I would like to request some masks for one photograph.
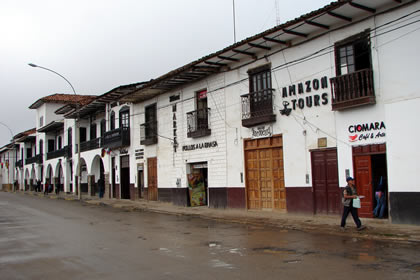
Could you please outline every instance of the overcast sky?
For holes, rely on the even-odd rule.
[[[14,135],[25,130],[35,127],[35,111],[27,108],[40,97],[56,93],[72,93],[70,86],[60,77],[41,69],[27,66],[31,62],[54,70],[69,79],[78,94],[100,95],[120,85],[144,81],[157,77],[202,57],[231,45],[233,41],[233,23],[232,0],[46,0],[2,0],[0,11],[0,92],[1,96],[0,109],[0,147],[8,143],[12,137],[10,131],[4,124],[10,128]],[[276,22],[275,0],[235,0],[236,14],[236,37],[238,41],[261,32],[274,26]],[[327,5],[332,0],[277,0],[279,8],[278,12],[281,23]]]

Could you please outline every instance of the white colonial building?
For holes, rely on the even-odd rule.
[[[81,189],[90,196],[96,195],[98,179],[105,178],[105,198],[165,200],[178,205],[270,210],[337,215],[342,211],[341,194],[348,175],[355,178],[359,194],[365,196],[359,213],[363,217],[373,217],[376,189],[380,183],[384,186],[387,200],[387,216],[392,222],[419,224],[420,186],[415,177],[419,166],[415,141],[417,134],[415,117],[419,106],[420,89],[415,76],[419,55],[416,48],[419,42],[418,30],[419,2],[407,0],[358,1],[335,1],[329,5],[234,44],[147,82],[121,86],[90,100],[80,107],[38,101],[30,107],[38,110],[36,133],[29,135],[15,152],[17,159],[22,152],[35,157],[41,154],[43,159],[22,166],[22,173],[12,175],[21,180],[39,178],[45,182],[46,178],[67,192],[76,192],[77,166],[81,169]],[[11,147],[5,146],[1,152],[3,164]],[[80,135],[80,163],[78,159],[79,151],[75,144]]]

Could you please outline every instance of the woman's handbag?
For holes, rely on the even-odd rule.
[[[356,208],[361,208],[361,202],[359,198],[357,197],[358,198],[354,198],[352,204],[353,202],[353,207]]]

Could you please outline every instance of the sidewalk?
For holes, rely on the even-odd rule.
[[[278,212],[276,211],[253,211],[241,209],[217,209],[205,207],[186,207],[176,206],[170,203],[160,202],[156,201],[140,200],[135,201],[115,199],[100,199],[96,197],[89,198],[83,195],[82,202],[92,205],[117,208],[129,211],[147,211],[157,213],[190,216],[227,222],[232,222],[257,226],[264,226],[275,227],[288,230],[295,230],[360,238],[389,241],[410,243],[411,242],[420,243],[420,226],[395,224],[391,224],[388,220],[368,219],[362,219],[362,224],[368,227],[362,231],[357,231],[351,216],[348,217],[346,231],[342,232],[339,226],[341,217],[337,216],[317,215],[298,215]],[[46,198],[55,199],[78,200],[78,197],[71,194],[60,193],[58,196],[50,193]],[[21,192],[22,194],[33,195],[44,197],[43,193],[27,192]]]

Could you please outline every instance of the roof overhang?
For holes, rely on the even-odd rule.
[[[54,132],[59,131],[64,129],[64,121],[53,121],[48,124],[44,126],[43,127],[38,129],[37,131],[43,133]]]
[[[401,5],[404,3],[413,2],[413,0],[339,0],[328,5],[322,8],[243,40],[224,49],[204,57],[191,63],[170,72],[156,79],[150,81],[144,84],[136,90],[127,94],[120,99],[124,102],[138,103],[152,98],[158,95],[220,72],[230,70],[234,64],[244,60],[251,61],[260,59],[281,49],[290,47],[300,42],[330,31],[332,28],[336,28],[370,16],[386,9]]]
[[[84,106],[79,109],[76,109],[71,112],[65,114],[65,118],[69,118],[73,119],[78,118],[85,118],[88,116],[104,112],[106,107],[106,104],[111,103],[118,101],[121,97],[130,93],[136,89],[144,83],[134,83],[136,84],[123,85],[113,89],[105,94],[99,96],[94,100],[90,103]]]

